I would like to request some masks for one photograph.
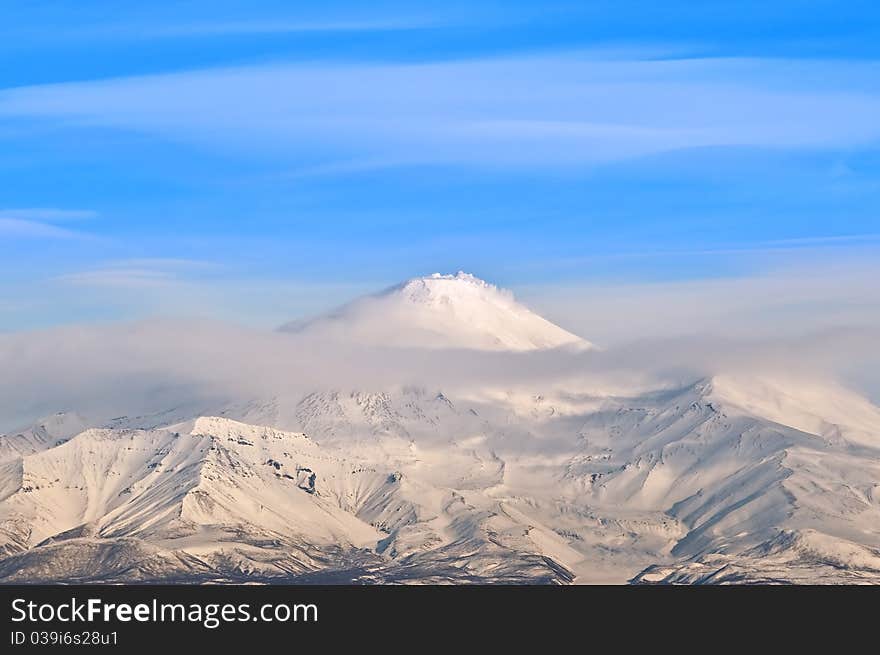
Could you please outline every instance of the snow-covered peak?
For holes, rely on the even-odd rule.
[[[226,418],[213,416],[203,416],[195,419],[190,432],[193,435],[204,435],[228,440],[233,439],[270,440],[303,443],[311,443],[305,434],[277,430],[270,427],[252,425]]]
[[[434,273],[428,276],[413,278],[385,292],[387,294],[399,293],[408,300],[414,303],[424,303],[428,304],[450,302],[469,298],[492,302],[503,300],[511,304],[515,303],[512,294],[476,277],[471,274],[460,271],[455,274],[446,274]]]
[[[44,418],[25,428],[13,431],[7,435],[0,435],[0,462],[38,452],[64,441],[85,430],[89,425],[88,419],[76,413],[60,412]]]
[[[461,271],[455,274],[434,274],[412,279],[377,294],[359,299],[329,314],[303,324],[289,324],[281,329],[366,344],[407,347],[526,351],[564,347],[587,349],[594,347],[590,343],[537,315],[515,300],[511,292],[501,289],[470,274]]]
[[[876,448],[880,443],[878,428],[880,424],[880,409],[865,398],[834,383],[826,382],[812,382],[808,380],[770,378],[757,375],[717,375],[706,386],[706,397],[724,406],[728,412],[756,416],[809,433],[819,435],[828,439],[844,439],[849,442]]]

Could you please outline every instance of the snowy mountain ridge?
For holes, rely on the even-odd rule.
[[[56,414],[0,437],[0,582],[170,582],[619,583],[880,582],[880,407],[832,381],[739,371],[672,383],[586,383],[570,375],[416,384],[355,385],[343,377],[334,386],[300,385],[218,400],[180,392],[173,408],[97,419],[73,412]],[[300,334],[386,344],[390,335],[401,335],[394,345],[431,350],[441,347],[514,352],[556,347],[550,359],[597,356],[586,343],[519,306],[511,296],[467,274],[421,277],[347,307],[302,329]],[[309,369],[291,369],[290,375],[309,379]]]
[[[880,449],[862,444],[864,432],[843,426],[823,437],[752,413],[727,400],[731,381],[710,379],[681,388],[626,398],[613,396],[582,410],[549,412],[554,396],[532,397],[533,421],[523,406],[488,405],[410,387],[380,394],[335,391],[303,398],[292,414],[309,426],[306,433],[241,422],[222,416],[201,416],[159,429],[89,429],[62,443],[0,465],[0,580],[275,580],[616,582],[880,581]],[[270,420],[275,404],[260,401],[228,410]]]

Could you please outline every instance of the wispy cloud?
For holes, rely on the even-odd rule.
[[[737,257],[759,261],[765,268],[771,258],[778,263],[803,260],[805,256],[816,256],[827,262],[827,257],[838,255],[844,250],[852,256],[873,253],[880,244],[880,234],[874,233],[858,234],[779,239],[740,243],[734,242],[724,246],[708,247],[672,248],[658,247],[647,249],[632,249],[626,248],[574,257],[554,257],[552,261],[517,262],[517,270],[521,271],[536,268],[560,270],[577,268],[587,264],[613,260],[665,260],[711,256],[719,258]]]
[[[0,217],[0,237],[15,238],[41,238],[64,239],[76,238],[81,235],[77,232],[53,225],[31,220],[25,220],[13,218],[4,218]]]
[[[877,258],[878,250],[874,248],[863,252],[863,258],[835,261],[821,251],[801,251],[798,259],[779,269],[744,275],[681,281],[578,283],[525,286],[519,295],[532,307],[569,329],[604,346],[630,341],[704,335],[726,338],[748,339],[787,338],[825,330],[868,327],[880,329],[880,287],[874,282],[880,274]]]
[[[215,22],[206,22],[158,26],[138,31],[137,34],[152,37],[201,37],[237,35],[285,34],[318,33],[383,31],[416,29],[435,25],[436,23],[418,19],[400,19],[337,21],[295,21],[280,19],[282,20],[246,20]]]
[[[309,316],[381,287],[386,283],[363,280],[354,283],[325,281],[242,277],[242,271],[228,271],[224,264],[201,260],[178,258],[134,258],[104,262],[91,268],[56,275],[27,291],[27,297],[38,304],[60,307],[77,316],[94,315],[94,307],[101,307],[100,317],[141,318],[156,316],[198,317],[229,320],[237,324],[273,327],[299,317]],[[9,289],[9,300],[18,299],[22,289]]]
[[[94,218],[98,216],[97,212],[90,210],[76,210],[53,208],[22,208],[18,209],[0,209],[0,218],[5,219],[15,219],[19,220],[51,222],[90,219]]]
[[[62,275],[57,278],[61,282],[77,286],[129,289],[154,288],[160,286],[165,286],[176,281],[177,277],[172,272],[146,269],[130,268],[116,268],[112,269],[89,271]]]
[[[218,38],[244,36],[296,35],[304,34],[326,35],[362,32],[379,32],[400,31],[448,25],[461,19],[450,12],[433,10],[410,13],[399,8],[383,14],[375,8],[341,12],[331,7],[299,7],[289,4],[274,11],[251,5],[244,12],[212,3],[187,3],[185,7],[176,7],[168,11],[155,6],[148,16],[139,11],[129,12],[122,8],[110,15],[95,8],[79,7],[68,15],[64,7],[53,9],[55,20],[47,26],[45,11],[33,15],[27,8],[20,11],[21,16],[11,15],[7,25],[0,26],[0,35],[8,40],[49,41],[55,43],[93,41],[129,41],[136,43],[141,40]]]
[[[128,268],[132,267],[136,268],[140,267],[168,271],[194,271],[220,268],[217,263],[205,260],[197,259],[173,257],[143,257],[141,258],[133,258],[110,261],[105,264],[105,268]]]
[[[127,290],[135,290],[164,288],[186,284],[190,275],[194,272],[216,269],[217,265],[207,261],[179,258],[133,258],[107,262],[99,267],[88,270],[68,273],[57,276],[55,280],[63,284],[79,287]]]
[[[871,81],[878,71],[873,63],[751,60],[674,60],[658,61],[602,59],[586,53],[409,65],[284,64],[207,70],[105,81],[17,88],[0,92],[0,115],[58,120],[65,124],[142,130],[176,141],[189,141],[202,147],[279,153],[304,169],[354,161],[532,167],[600,163],[680,149],[714,146],[751,146],[777,148],[838,148],[874,143],[880,138],[880,87]]]
[[[11,238],[33,238],[66,239],[86,238],[86,233],[55,225],[52,223],[71,221],[92,218],[96,216],[95,212],[88,210],[72,210],[52,208],[23,208],[19,209],[0,209],[0,237]]]

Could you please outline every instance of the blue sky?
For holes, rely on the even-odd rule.
[[[87,1],[8,3],[0,21],[0,264],[0,331],[156,315],[194,314],[267,325],[307,314],[413,275],[464,269],[540,300],[547,290],[678,284],[755,276],[848,263],[870,268],[880,250],[880,12],[871,2],[565,2],[321,3],[259,2],[112,3]]]

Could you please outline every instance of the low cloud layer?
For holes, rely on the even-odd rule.
[[[432,351],[385,348],[356,348],[340,343],[282,333],[238,328],[214,322],[153,321],[97,327],[73,327],[0,336],[0,359],[5,365],[0,385],[0,432],[57,411],[76,411],[103,418],[161,411],[184,405],[214,407],[230,402],[278,396],[291,403],[307,392],[327,388],[379,391],[404,385],[417,385],[454,394],[484,389],[516,390],[537,393],[558,390],[589,394],[621,394],[688,383],[699,377],[721,374],[782,375],[790,378],[840,381],[876,399],[880,390],[878,376],[880,332],[877,328],[841,329],[789,339],[733,340],[716,337],[644,340],[599,352],[480,353],[460,351]]]
[[[746,275],[665,282],[552,285],[525,287],[519,296],[534,308],[563,326],[602,344],[616,345],[636,340],[674,338],[688,336],[712,336],[730,339],[785,339],[818,332],[880,326],[880,266],[876,265],[877,250],[872,248],[861,251],[850,251],[847,258],[828,250],[801,251],[794,263],[775,270],[765,270]]]
[[[485,353],[354,346],[348,342],[274,331],[283,320],[302,318],[275,297],[275,313],[260,327],[244,327],[247,302],[254,303],[253,288],[180,281],[205,264],[186,260],[125,260],[106,266],[101,274],[60,281],[68,290],[98,286],[104,300],[114,293],[155,311],[151,296],[158,302],[171,296],[182,307],[191,296],[226,309],[225,320],[174,319],[73,326],[0,334],[0,433],[57,411],[77,411],[106,418],[155,412],[187,404],[209,410],[229,402],[279,396],[293,403],[304,393],[328,388],[378,391],[404,385],[417,385],[450,393],[489,389],[540,393],[561,389],[571,393],[620,394],[684,384],[698,378],[720,374],[766,375],[840,382],[878,402],[880,396],[880,291],[874,281],[880,277],[876,261],[869,257],[828,260],[811,264],[808,256],[794,266],[747,276],[672,283],[526,286],[517,290],[517,298],[550,320],[602,347],[600,352]],[[137,286],[119,285],[121,275],[158,266],[172,273],[164,277],[136,276]],[[300,298],[301,302],[336,304],[328,287],[322,300]]]

